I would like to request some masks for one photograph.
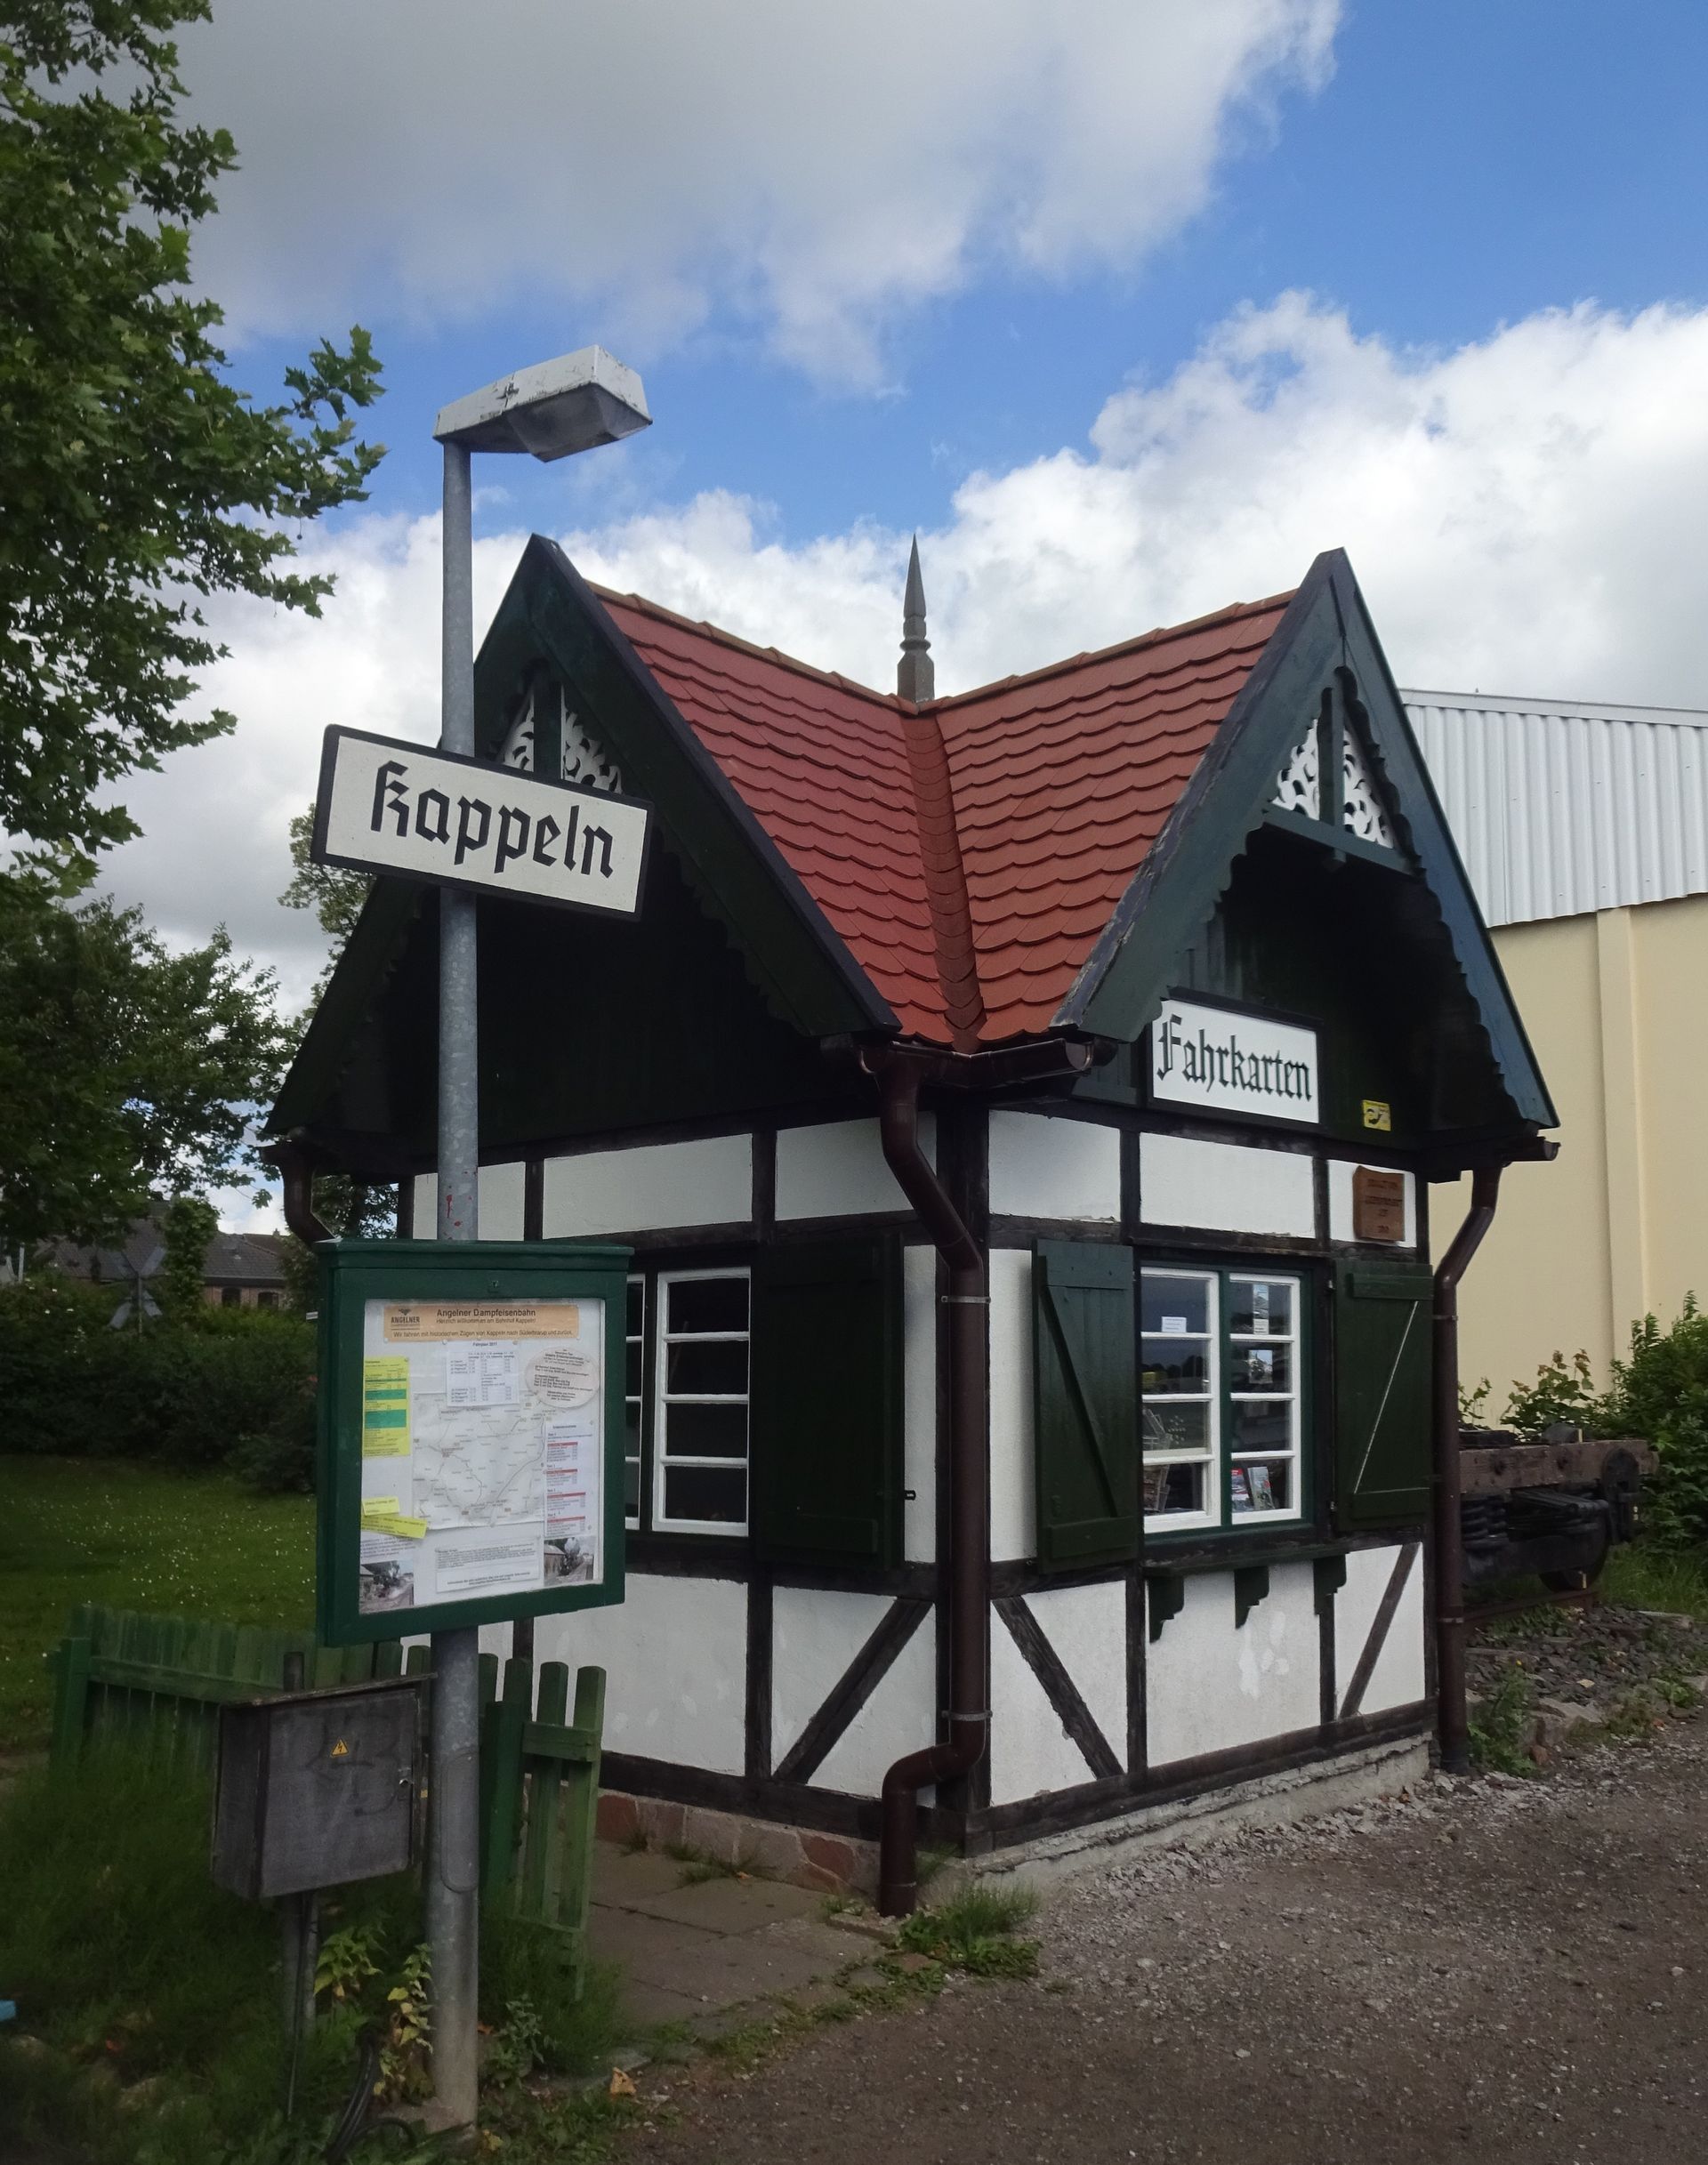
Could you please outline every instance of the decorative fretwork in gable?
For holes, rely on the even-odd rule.
[[[1295,811],[1314,820],[1321,817],[1320,726],[1314,719],[1280,778],[1272,803],[1280,809]]]
[[[507,735],[500,753],[500,763],[509,768],[532,773],[534,767],[534,746],[535,727],[534,702],[531,695],[523,704]]]
[[[1347,728],[1342,732],[1341,791],[1341,823],[1346,830],[1364,841],[1391,850],[1395,846],[1393,832],[1365,752],[1353,729]]]
[[[619,794],[622,788],[622,776],[568,704],[560,686],[553,685],[529,692],[506,736],[500,755],[501,764],[527,772],[536,771],[536,724],[541,700],[547,703],[544,712],[549,717],[554,702],[560,731],[560,780]]]

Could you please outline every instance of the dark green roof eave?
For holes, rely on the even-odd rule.
[[[379,878],[375,882],[316,1008],[261,1134],[271,1139],[311,1124],[335,1091],[346,1064],[353,1039],[368,1013],[375,996],[396,961],[416,914],[423,889],[404,881]]]
[[[771,994],[803,1034],[819,1038],[846,1034],[897,1034],[900,1021],[756,817],[653,675],[604,604],[557,543],[537,534],[530,538],[512,585],[540,652],[574,681],[601,659],[614,671],[614,689],[653,724],[644,744],[624,743],[617,714],[601,712],[599,723],[616,742],[608,747],[666,820],[673,845],[696,873],[700,888],[769,979]],[[503,699],[499,684],[477,679],[477,712]]]
[[[1279,745],[1337,668],[1349,669],[1371,712],[1378,751],[1406,804],[1408,827],[1421,873],[1437,902],[1511,1108],[1514,1143],[1559,1123],[1556,1113],[1416,743],[1347,555],[1338,548],[1317,556],[1051,1022],[1133,1042],[1167,994],[1179,961],[1207,921],[1233,860],[1261,817],[1293,739]]]

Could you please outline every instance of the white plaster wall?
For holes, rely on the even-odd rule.
[[[697,1226],[746,1223],[753,1209],[752,1138],[745,1133],[547,1159],[544,1167],[543,1232],[546,1237],[576,1237]]]
[[[1313,1158],[1298,1153],[1147,1133],[1140,1138],[1140,1213],[1147,1224],[1309,1238],[1315,1232]]]
[[[931,1247],[912,1246],[904,1249],[904,1557],[911,1562],[931,1562],[935,1558],[937,1413],[937,1253]]]
[[[1186,1578],[1184,1607],[1164,1625],[1160,1638],[1147,1645],[1147,1718],[1148,1756],[1151,1767],[1260,1742],[1318,1726],[1321,1715],[1319,1654],[1312,1566],[1307,1564],[1270,1566],[1270,1590],[1239,1630],[1235,1629],[1233,1571],[1199,1573]]]
[[[1330,1239],[1338,1242],[1351,1242],[1356,1238],[1353,1218],[1353,1175],[1357,1168],[1350,1161],[1330,1159],[1326,1164]],[[1415,1247],[1417,1237],[1415,1178],[1409,1171],[1400,1172],[1404,1187],[1404,1243],[1381,1245]]]
[[[1058,1116],[997,1110],[989,1115],[988,1171],[990,1211],[1000,1215],[1102,1222],[1116,1222],[1120,1217],[1120,1134],[1118,1129]]]
[[[937,1741],[935,1619],[926,1616],[864,1706],[812,1776],[812,1786],[868,1798],[879,1795],[884,1773],[895,1760]]]
[[[989,1411],[991,1555],[998,1562],[1033,1556],[1036,1549],[1034,1466],[1033,1344],[1031,1313],[1032,1255],[1029,1251],[992,1250],[989,1258],[990,1299]]]
[[[990,1622],[992,1721],[990,1745],[992,1804],[1005,1804],[1075,1787],[1094,1778],[1090,1764],[1068,1734],[999,1613],[993,1609]]]
[[[478,1192],[479,1234],[482,1240],[521,1241],[524,1237],[524,1197],[526,1165],[520,1161],[479,1167]]]
[[[1425,1698],[1425,1615],[1423,1594],[1424,1559],[1419,1551],[1358,1711],[1368,1714],[1416,1703]],[[1336,1686],[1343,1701],[1399,1551],[1398,1546],[1351,1551],[1346,1557],[1348,1578],[1334,1598]]]
[[[518,1161],[479,1167],[478,1174],[479,1236],[484,1240],[520,1241],[524,1236],[525,1163]],[[417,1175],[414,1179],[413,1238],[427,1240],[437,1239],[438,1177],[436,1171]]]
[[[780,1220],[903,1211],[910,1207],[882,1156],[877,1120],[870,1119],[780,1130],[777,1140],[776,1216]],[[920,1120],[920,1139],[924,1156],[935,1166],[935,1127],[932,1116],[925,1114]]]
[[[889,1596],[778,1587],[773,1594],[772,1766],[781,1761],[892,1605]]]
[[[734,1775],[745,1771],[746,1589],[740,1581],[631,1573],[623,1604],[536,1619],[536,1659],[564,1661],[573,1670],[589,1663],[603,1666],[608,1674],[605,1743],[608,1750]]]
[[[1124,1581],[1111,1581],[1025,1596],[1026,1603],[1056,1653],[1117,1759],[1124,1765],[1127,1759],[1126,1600]]]

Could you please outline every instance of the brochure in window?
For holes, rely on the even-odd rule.
[[[1250,1508],[1255,1510],[1273,1510],[1278,1507],[1269,1467],[1264,1465],[1253,1465],[1242,1470],[1249,1483]],[[1236,1479],[1240,1477],[1237,1471]]]
[[[1231,1491],[1232,1507],[1235,1512],[1248,1512],[1253,1508],[1251,1490],[1248,1485],[1246,1469],[1235,1467],[1231,1474]]]

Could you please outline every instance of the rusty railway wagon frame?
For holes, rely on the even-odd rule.
[[[1526,1442],[1507,1430],[1462,1429],[1461,1481],[1465,1584],[1468,1590],[1511,1577],[1535,1573],[1555,1593],[1581,1592],[1599,1575],[1614,1546],[1633,1536],[1641,1481],[1658,1463],[1653,1446],[1637,1438],[1591,1438],[1562,1425],[1540,1441]]]

